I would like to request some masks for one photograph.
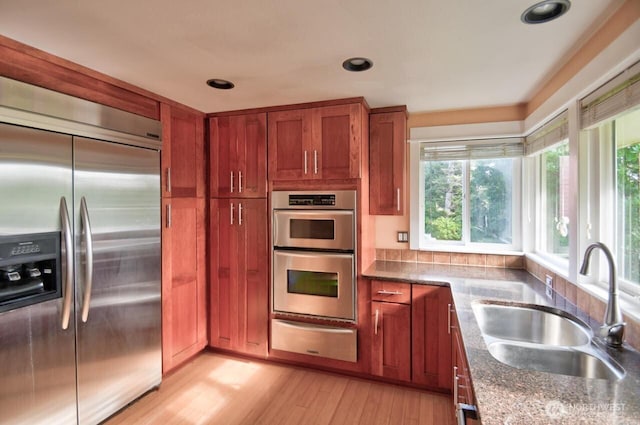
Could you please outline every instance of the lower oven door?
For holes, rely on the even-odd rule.
[[[275,312],[309,315],[355,321],[355,296],[356,288],[354,254],[298,251],[289,251],[275,250],[273,256],[273,308]]]

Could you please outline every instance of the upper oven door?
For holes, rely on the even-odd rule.
[[[349,210],[332,210],[328,211],[318,210],[311,211],[301,210],[275,210],[273,220],[273,243],[275,247],[311,248],[353,251],[355,246],[354,239],[354,212]]]

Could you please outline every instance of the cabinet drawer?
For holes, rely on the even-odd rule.
[[[411,304],[411,284],[394,282],[372,280],[372,300],[375,301],[389,302],[405,304]]]

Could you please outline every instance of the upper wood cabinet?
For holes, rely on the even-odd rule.
[[[162,184],[162,196],[174,198],[203,197],[205,193],[204,160],[204,115],[174,106],[161,104],[161,119],[163,127],[162,170],[161,180]]]
[[[451,321],[451,293],[449,288],[436,286],[413,284],[412,289],[412,381],[415,383],[444,390],[451,390],[452,386],[451,372],[452,352]]]
[[[349,104],[285,111],[269,112],[268,117],[269,159],[269,179],[275,181],[320,179],[325,180],[356,179],[361,176],[362,120],[366,111],[360,103]]]
[[[373,110],[369,118],[370,125],[369,147],[370,159],[369,173],[370,179],[370,215],[404,215],[406,127],[406,107],[394,107],[392,108],[384,108],[378,111]]]
[[[265,198],[267,194],[266,165],[266,113],[258,113],[233,116],[215,117],[209,119],[210,155],[210,197]]]
[[[201,198],[166,198],[163,202],[163,210],[162,255],[163,259],[162,276],[163,366],[163,372],[166,373],[203,349],[207,344],[207,321],[205,236],[206,232],[205,217],[205,200]]]

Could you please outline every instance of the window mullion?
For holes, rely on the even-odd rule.
[[[466,160],[468,161],[464,161],[463,174],[463,202],[462,239],[465,245],[470,243],[470,196],[470,166],[471,160]]]

